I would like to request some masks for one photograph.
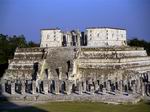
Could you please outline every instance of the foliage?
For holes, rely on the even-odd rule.
[[[17,36],[15,35],[11,37],[7,35],[0,34],[0,64],[4,64],[8,62],[8,58],[9,59],[13,58],[13,53],[14,55],[15,50],[18,46],[20,48],[33,47],[37,47],[40,45],[38,44],[37,44],[31,41],[29,42],[27,42],[24,36],[25,35],[21,35]]]
[[[149,56],[150,54],[150,42],[144,40],[140,40],[136,38],[133,39],[128,41],[128,45],[130,46],[143,47],[144,47],[144,48],[147,52]]]
[[[11,37],[11,36],[0,34],[0,67],[1,71],[0,72],[0,77],[4,71],[4,69],[8,68],[7,67],[8,59],[12,59],[16,48],[19,47],[19,48],[34,47],[39,47],[39,44],[37,44],[31,41],[29,42],[27,42],[24,36],[25,35],[21,35],[17,36],[15,35]]]

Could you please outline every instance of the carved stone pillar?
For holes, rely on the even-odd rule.
[[[99,89],[101,93],[103,90],[103,84],[104,84],[103,80],[100,80],[99,83]]]
[[[100,89],[98,82],[95,82],[95,90],[97,93]]]
[[[25,94],[25,81],[23,79],[21,82],[21,94]]]
[[[84,80],[83,83],[83,91],[86,92],[87,91],[86,87],[87,88],[86,80]]]
[[[141,92],[141,82],[139,77],[136,81],[136,92],[139,93]]]
[[[68,80],[67,82],[66,80],[66,92],[69,96],[71,94],[72,90],[72,82]]]
[[[78,87],[79,93],[81,96],[82,92],[82,82],[78,82]]]
[[[62,67],[59,67],[59,80],[63,79],[62,78]]]
[[[90,89],[91,87],[90,92],[92,94],[96,93],[95,92],[94,85],[91,85]]]
[[[36,90],[36,81],[33,80],[32,83],[32,94],[36,94],[37,93]]]
[[[107,80],[106,84],[106,88],[109,93],[111,91],[110,80]]]
[[[48,89],[49,93],[52,92],[51,87],[51,80],[48,80]]]
[[[144,82],[141,82],[141,95],[144,96],[145,96],[145,86]]]
[[[124,92],[128,92],[128,84],[127,80],[124,80],[123,83],[124,88],[123,89]]]
[[[148,82],[150,82],[150,72],[148,72]]]
[[[136,94],[136,86],[137,85],[133,84],[132,89],[132,93],[135,94]]]
[[[123,81],[121,80],[120,79],[118,87],[120,94],[122,94],[123,90]]]
[[[48,84],[48,80],[43,80],[43,86],[44,94],[48,94],[48,89],[49,91],[48,86],[49,88]]]
[[[60,87],[60,83],[59,80],[55,80],[55,94],[59,94],[60,92],[59,91]]]
[[[102,90],[102,94],[106,94],[106,88],[103,87]]]
[[[12,95],[16,94],[15,89],[15,81],[12,81],[11,84],[11,93]]]
[[[5,94],[6,90],[5,83],[4,81],[1,85],[1,94]]]

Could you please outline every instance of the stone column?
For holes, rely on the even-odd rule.
[[[89,88],[91,88],[90,93],[93,94],[95,93],[94,85],[90,85],[92,86]]]
[[[48,80],[43,80],[43,86],[44,94],[48,94],[48,86],[49,88],[48,84]]]
[[[60,84],[59,80],[55,80],[55,94],[59,94],[60,92],[59,93],[60,86],[59,88]]]
[[[102,90],[102,94],[106,94],[106,88],[103,87]]]
[[[82,93],[82,82],[78,82],[78,87],[80,96]]]
[[[141,82],[139,77],[136,81],[136,92],[139,93],[141,92]]]
[[[145,86],[144,82],[141,82],[141,95],[144,96],[145,96]]]
[[[62,78],[62,67],[59,67],[59,80],[63,79]]]
[[[128,92],[128,84],[127,80],[124,80],[123,82],[124,88],[124,92]],[[125,89],[126,89],[126,90],[125,91]]]
[[[36,81],[34,79],[32,82],[32,94],[36,94],[37,93],[36,90]]]
[[[5,84],[4,81],[1,85],[1,94],[5,94],[6,90]]]
[[[99,86],[98,82],[95,82],[95,91],[98,92],[99,90]]]
[[[21,82],[21,94],[25,94],[25,81],[23,79]]]
[[[71,94],[72,90],[72,82],[68,80],[67,82],[66,80],[66,92],[69,96]]]
[[[121,79],[119,82],[118,88],[121,95],[123,91],[123,86],[122,88],[123,84],[123,81]]]
[[[110,80],[107,80],[106,84],[106,88],[109,93],[111,91]]]
[[[48,91],[51,92],[52,92],[51,89],[51,80],[48,80]]]
[[[148,72],[148,82],[150,82],[150,72]]]
[[[136,86],[137,85],[133,84],[132,89],[132,93],[135,94],[136,94]]]
[[[86,91],[87,85],[86,84],[86,80],[84,80],[83,83],[83,91],[86,92],[87,90]]]
[[[15,81],[12,81],[11,84],[11,93],[12,95],[16,94],[15,89]]]

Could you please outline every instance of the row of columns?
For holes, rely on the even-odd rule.
[[[94,81],[91,79],[87,80],[85,79],[80,81],[76,81],[76,83],[70,80],[61,80],[57,79],[53,80],[31,80],[24,80],[8,81],[10,80],[4,81],[1,85],[1,92],[4,93],[9,93],[13,95],[17,93],[22,94],[30,93],[33,94],[41,93],[46,94],[52,93],[55,94],[63,93],[64,94],[71,94],[72,92],[80,94],[85,93],[91,94],[100,93],[104,94],[108,93],[113,94],[124,94],[122,93],[131,94],[141,94],[143,97],[145,94],[150,95],[150,78],[146,75],[148,74],[142,74],[138,76],[140,77],[129,78],[125,78],[122,80],[108,80],[110,79],[104,80],[98,80]]]
[[[67,94],[71,94],[72,90],[72,86],[73,82],[69,80],[61,81],[63,80],[42,80],[44,81],[38,80],[36,81],[32,80],[34,81],[28,80],[17,81],[13,81],[5,80],[7,81],[3,81],[3,83],[1,83],[0,87],[2,88],[0,89],[2,94],[7,93],[11,94],[13,95],[17,93],[20,94],[24,94],[29,93],[34,94],[41,93],[46,94],[50,93],[57,94],[62,93]]]
[[[85,93],[92,93],[90,94],[99,93],[107,94],[105,93],[121,94],[125,93],[126,94],[141,94],[143,96],[146,94],[150,94],[150,80],[145,82],[145,81],[146,80],[141,77],[137,77],[139,78],[127,79],[117,81],[111,80],[100,81],[102,80],[91,81],[91,79],[89,80],[84,80],[79,82],[79,92],[80,94]]]

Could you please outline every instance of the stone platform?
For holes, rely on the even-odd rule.
[[[6,96],[8,100],[12,102],[19,101],[27,101],[32,102],[30,101],[43,102],[58,102],[71,101],[88,102],[101,102],[106,103],[119,104],[123,104],[130,103],[134,104],[140,101],[141,99],[140,95],[136,95],[128,94],[130,95],[125,95],[115,94],[117,95],[107,94],[103,95],[99,94],[92,94],[94,95],[84,93],[84,94],[81,95],[77,94],[72,94],[68,95],[64,94],[54,95],[56,94],[51,94],[49,93],[48,95],[42,94],[35,94],[37,95],[29,94],[24,95],[16,94],[14,95],[6,94],[2,96],[0,96],[0,99],[6,98]]]

